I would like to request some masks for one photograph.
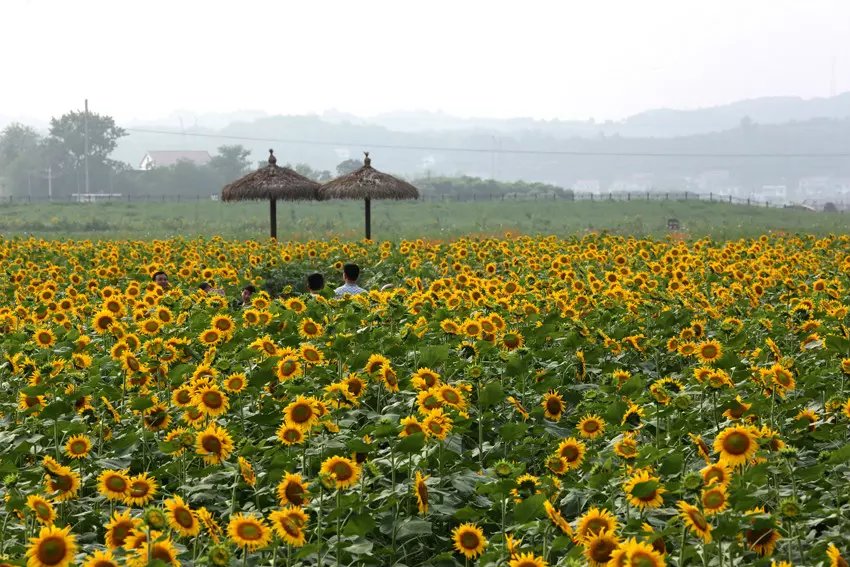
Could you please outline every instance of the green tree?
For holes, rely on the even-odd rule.
[[[345,175],[354,171],[360,168],[363,164],[361,161],[353,159],[348,159],[336,165],[337,174],[340,176]]]
[[[310,179],[320,183],[325,183],[331,179],[330,171],[326,170],[320,170],[314,169],[309,165],[305,163],[299,163],[294,166],[294,171]]]
[[[33,128],[19,123],[14,123],[7,126],[0,134],[0,168],[4,168],[8,166],[25,154],[38,151],[42,138]]]
[[[251,163],[248,158],[252,152],[241,145],[238,144],[234,145],[223,145],[218,148],[218,154],[211,159],[209,166],[221,177],[222,181],[226,183],[234,180],[244,175],[249,168]]]
[[[86,128],[86,112],[73,111],[56,118],[52,118],[50,124],[50,141],[66,164],[74,169],[82,168],[85,160],[86,152],[85,134]],[[126,131],[116,125],[113,117],[88,112],[88,155],[90,168],[94,163],[112,167],[115,163],[108,158],[115,149],[120,138],[126,135]]]

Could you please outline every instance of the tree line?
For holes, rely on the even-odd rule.
[[[218,194],[223,186],[245,174],[254,166],[261,167],[265,162],[252,163],[249,150],[240,144],[219,146],[217,152],[206,165],[182,160],[173,165],[138,171],[129,164],[111,158],[119,140],[128,134],[109,116],[90,112],[72,111],[52,120],[46,137],[31,127],[17,123],[7,126],[0,134],[0,196],[69,199],[74,195],[87,192],[86,169],[88,173],[88,192],[118,194],[125,196],[160,196],[164,195],[207,196]],[[412,180],[424,195],[453,196],[473,194],[498,196],[516,194],[543,194],[569,198],[573,191],[549,184],[522,181],[506,182],[467,176],[429,176]],[[285,164],[297,172],[320,183],[355,170],[363,164],[360,160],[348,159],[338,163],[334,170],[316,169],[305,163]],[[88,164],[86,168],[86,128],[88,132]]]

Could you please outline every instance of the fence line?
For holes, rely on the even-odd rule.
[[[476,193],[426,194],[420,196],[418,202],[435,202],[542,201],[618,201],[622,202],[635,201],[695,201],[724,203],[755,207],[784,208],[791,206],[783,202],[738,197],[722,194],[689,192],[628,191],[624,192],[595,193],[591,192],[535,193]],[[99,194],[81,199],[76,196],[55,196],[51,198],[44,196],[0,196],[0,205],[38,203],[77,203],[81,204],[131,202],[129,203],[186,202],[217,201],[219,195],[183,195],[179,194],[157,195],[115,195]],[[833,202],[840,211],[845,209],[845,202]]]

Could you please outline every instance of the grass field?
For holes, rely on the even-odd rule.
[[[572,202],[547,200],[531,202],[478,201],[473,202],[376,202],[372,208],[373,238],[448,238],[471,234],[501,235],[508,231],[529,234],[570,235],[592,230],[640,236],[658,236],[665,234],[667,218],[679,218],[685,232],[694,237],[709,236],[720,239],[752,236],[772,231],[803,232],[815,234],[844,233],[850,228],[850,215],[689,201]],[[219,235],[229,239],[264,238],[268,233],[268,205],[264,203],[227,204],[209,201],[176,202],[71,204],[67,203],[13,204],[0,205],[0,234],[5,237],[30,236],[49,238],[138,239]],[[360,237],[363,233],[363,204],[359,202],[328,202],[324,203],[278,203],[278,238],[295,240]]]

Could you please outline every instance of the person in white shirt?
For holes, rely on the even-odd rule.
[[[356,264],[350,263],[343,266],[343,273],[344,285],[341,286],[335,289],[335,297],[340,298],[347,294],[350,295],[355,295],[366,292],[366,290],[358,286],[357,282],[360,272],[360,268]]]

